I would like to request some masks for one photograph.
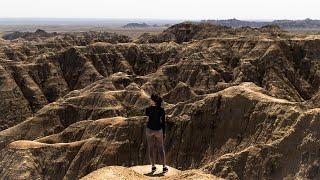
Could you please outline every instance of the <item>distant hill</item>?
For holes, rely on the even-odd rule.
[[[241,27],[247,27],[245,26],[254,27],[260,27],[268,25],[277,25],[282,28],[289,29],[320,29],[320,20],[305,19],[303,20],[285,20],[265,21],[244,21],[236,19],[229,19],[225,20],[204,20],[200,22],[203,22],[220,25],[227,26],[236,28]]]
[[[18,38],[33,39],[39,37],[39,38],[42,37],[48,38],[49,37],[56,36],[57,34],[56,32],[50,33],[47,32],[43,30],[39,29],[38,29],[34,32],[20,32],[16,31],[12,33],[4,35],[2,38],[8,40],[13,40]]]
[[[126,28],[146,28],[151,26],[145,23],[129,23],[121,27]]]

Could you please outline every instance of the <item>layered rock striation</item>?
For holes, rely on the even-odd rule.
[[[129,167],[148,163],[146,153],[144,109],[151,104],[149,95],[156,92],[162,95],[167,116],[167,134],[165,144],[168,165],[184,171],[163,179],[196,178],[210,179],[216,177],[235,179],[262,179],[305,178],[314,179],[319,177],[319,159],[320,151],[319,132],[320,112],[319,108],[320,42],[318,36],[306,37],[297,37],[275,27],[233,29],[217,25],[183,23],[171,27],[157,35],[144,35],[136,40],[108,33],[108,38],[100,33],[46,34],[36,32],[36,40],[33,34],[19,35],[19,39],[0,41],[0,96],[1,100],[0,129],[0,178],[30,179],[68,179],[109,177],[113,174],[119,174],[114,178],[127,177],[141,179],[148,178]]]

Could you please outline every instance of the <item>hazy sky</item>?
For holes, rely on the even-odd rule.
[[[139,18],[162,19],[188,19],[192,20],[203,19],[224,19],[228,18],[247,19],[262,19],[266,20],[275,19],[306,19],[304,18],[320,19],[320,0],[0,0],[0,17],[30,17],[53,18]]]

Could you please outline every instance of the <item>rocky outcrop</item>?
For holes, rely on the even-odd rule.
[[[0,66],[0,93],[1,103],[0,107],[1,111],[0,116],[1,126],[1,130],[3,130],[9,127],[17,124],[21,122],[33,114],[31,107],[29,106],[29,102],[25,99],[21,90],[17,84],[15,83],[14,79],[11,75],[7,73],[3,66]]]
[[[253,38],[259,36],[269,38],[282,37],[286,36],[285,32],[276,25],[272,25],[264,26],[260,28],[253,28],[247,27],[236,29],[230,27],[212,24],[213,23],[199,23],[186,22],[177,24],[170,27],[166,30],[159,34],[154,35],[148,34],[144,34],[139,37],[137,43],[157,43],[174,41],[180,43],[192,41],[197,40],[202,40],[208,38],[222,38],[220,37],[229,38],[233,38],[238,36],[243,37],[249,37]]]
[[[172,90],[163,96],[164,101],[169,103],[172,104],[177,104],[179,102],[183,102],[188,100],[192,98],[197,96],[192,90],[189,86],[182,82],[179,82],[176,87]]]
[[[268,177],[272,175],[277,178],[281,177],[271,170],[271,172],[255,176],[251,175],[240,175],[241,169],[225,174],[218,174],[222,170],[214,166],[211,171],[211,162],[217,163],[227,154],[244,151],[249,147],[256,144],[267,144],[275,142],[286,142],[282,139],[290,134],[289,127],[295,128],[295,124],[304,116],[298,104],[265,95],[263,90],[252,84],[243,84],[239,86],[231,87],[217,93],[204,96],[200,98],[181,103],[167,110],[168,114],[168,132],[166,141],[167,159],[169,164],[182,169],[206,167],[207,171],[222,177],[236,177],[241,179],[255,177]],[[146,119],[142,116],[143,112],[139,112],[128,119],[120,117],[112,118],[117,115],[129,116],[125,114],[110,114],[111,119],[85,120],[89,117],[82,116],[77,112],[70,117],[66,116],[53,118],[52,115],[59,114],[50,112],[55,108],[50,108],[42,114],[0,133],[1,141],[9,145],[2,144],[4,157],[9,157],[9,152],[17,153],[17,145],[20,153],[10,157],[18,157],[24,159],[31,156],[25,154],[30,152],[29,144],[33,146],[33,142],[38,142],[37,153],[32,155],[32,159],[42,160],[45,154],[45,162],[40,166],[49,169],[53,166],[55,155],[47,156],[48,151],[67,152],[73,151],[64,149],[76,143],[78,148],[71,157],[63,154],[64,159],[71,159],[72,162],[64,160],[58,163],[64,167],[68,167],[66,172],[62,172],[61,177],[82,177],[86,172],[94,170],[106,165],[120,165],[129,166],[133,164],[140,164],[147,163],[146,148],[144,141],[144,128]],[[84,105],[92,114],[89,116],[94,117],[101,113],[101,107]],[[288,150],[286,146],[277,151],[270,148],[270,153],[285,154]],[[117,108],[119,113],[123,112],[121,105],[117,105],[115,99],[115,104],[110,102],[102,103]],[[294,176],[294,168],[289,171],[280,168],[275,170],[286,175],[290,174]],[[14,174],[18,172],[8,172],[7,167],[15,165],[6,163],[1,172],[5,174]],[[262,164],[261,169],[270,168],[267,162],[269,156],[256,155],[265,160],[267,164]],[[275,160],[279,167],[286,167],[280,162],[285,161],[280,158]],[[51,175],[43,170],[40,174],[50,179]],[[30,167],[38,172],[39,165],[37,163]],[[142,109],[149,103],[146,96],[146,104],[141,104],[138,109]],[[13,141],[22,138],[36,141]],[[103,102],[96,97],[96,101],[85,100],[85,102]],[[138,106],[139,97],[135,102],[129,99],[126,104],[130,101]],[[111,100],[111,98],[105,94],[102,99]],[[294,153],[299,157],[304,151]],[[36,131],[26,131],[31,128],[39,129]],[[26,149],[24,153],[21,149],[21,144]],[[75,95],[81,97],[89,92],[82,92],[84,95]],[[78,101],[74,97],[70,97],[74,102]],[[300,162],[296,161],[296,166],[300,167]],[[222,166],[232,168],[227,163]],[[297,142],[289,140],[288,144]],[[117,93],[113,96],[121,97]],[[2,162],[9,162],[5,158]],[[280,125],[275,127],[274,122]],[[108,113],[101,116],[107,117]],[[126,109],[126,113],[132,110]],[[252,173],[257,169],[251,169]],[[95,85],[94,88],[101,89]],[[109,110],[110,107],[103,107]],[[94,94],[98,93],[93,90]],[[110,112],[118,112],[113,110]]]
[[[6,40],[12,40],[20,38],[29,39],[44,38],[52,37],[57,35],[57,33],[47,33],[46,31],[39,29],[37,29],[34,33],[30,32],[15,32],[8,34],[4,35],[2,38]]]
[[[170,167],[168,173],[164,173],[160,172],[150,173],[150,167],[148,166],[136,166],[129,168],[120,167],[116,166],[109,166],[111,167],[106,167],[98,170],[80,179],[85,180],[97,180],[108,179],[112,180],[123,179],[164,179],[171,180],[186,179],[217,180],[222,179],[212,175],[203,173],[203,172],[197,170],[181,171],[175,169]],[[158,169],[162,168],[161,166],[157,166]]]
[[[200,22],[207,23],[216,24],[235,28],[244,27],[249,27],[247,26],[254,27],[261,27],[271,25],[276,25],[282,28],[289,29],[315,29],[320,28],[320,21],[307,18],[308,19],[298,20],[284,20],[264,21],[258,21],[260,22],[254,21],[244,21],[236,19],[216,20],[204,20]]]
[[[195,178],[214,178],[214,175],[229,179],[266,179],[307,178],[314,179],[319,176],[318,155],[319,144],[318,140],[319,98],[319,39],[294,37],[273,27],[266,27],[259,29],[232,29],[204,24],[196,25],[186,23],[173,26],[158,36],[162,38],[167,33],[171,42],[162,41],[151,43],[124,42],[102,39],[99,33],[61,34],[48,38],[42,36],[39,41],[31,40],[1,41],[0,56],[0,96],[1,100],[0,129],[0,177],[6,179],[73,179],[93,177],[97,178],[119,174],[114,178],[127,177],[147,179],[129,167],[149,163],[146,155],[145,126],[147,119],[144,115],[144,109],[151,104],[149,97],[152,93],[156,92],[163,96],[167,119],[167,132],[165,144],[168,164],[180,170],[177,174],[163,177],[164,179]],[[108,167],[101,169],[106,166],[125,166],[123,167]]]
[[[6,40],[10,40],[23,39],[29,41],[36,41],[40,42],[43,41],[50,42],[65,41],[65,43],[71,43],[74,45],[87,45],[94,42],[110,42],[108,43],[128,42],[132,40],[128,37],[123,35],[119,35],[114,33],[102,32],[78,32],[65,34],[63,33],[55,33],[57,32],[49,33],[40,29],[39,29],[34,32],[15,32],[7,34],[5,34],[2,38]]]

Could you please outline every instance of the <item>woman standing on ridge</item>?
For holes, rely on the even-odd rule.
[[[146,131],[146,135],[147,139],[149,156],[150,162],[152,166],[152,172],[156,171],[155,161],[156,157],[156,153],[159,148],[160,156],[162,160],[163,164],[163,172],[167,172],[169,170],[166,166],[165,150],[164,148],[165,130],[166,125],[165,120],[165,112],[163,108],[161,106],[162,102],[162,98],[156,94],[152,94],[151,97],[152,102],[153,101],[154,105],[149,106],[146,110],[146,116],[148,116],[148,121]]]

